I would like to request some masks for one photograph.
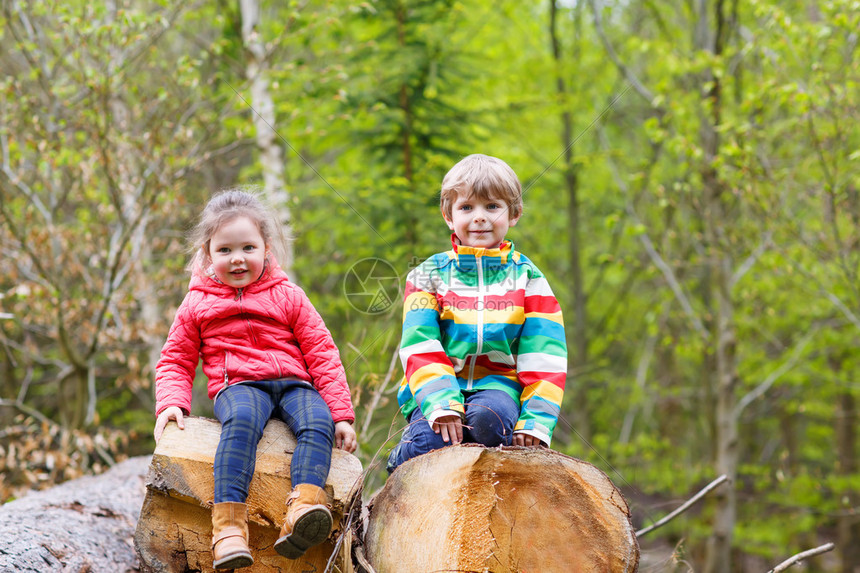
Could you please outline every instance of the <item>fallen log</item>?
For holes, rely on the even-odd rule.
[[[154,452],[146,483],[146,492],[134,538],[143,573],[167,573],[191,571],[213,571],[211,549],[211,502],[214,490],[213,460],[220,435],[220,423],[204,418],[186,417],[184,430],[180,430],[175,423],[168,424]],[[242,573],[324,571],[338,545],[340,553],[332,561],[338,571],[352,571],[348,544],[336,544],[337,537],[343,532],[343,516],[351,496],[360,495],[362,468],[357,458],[341,450],[334,450],[326,490],[332,498],[335,529],[327,541],[311,549],[299,560],[287,560],[272,549],[286,512],[286,499],[291,489],[289,465],[296,443],[295,438],[284,423],[278,420],[270,420],[258,446],[256,466],[247,501],[249,517],[249,543],[255,562],[252,567],[241,569]]]
[[[363,535],[363,545],[356,547],[357,562],[375,573],[425,573],[429,571],[506,572],[634,572],[638,569],[639,550],[627,503],[605,474],[590,464],[544,448],[488,448],[467,445],[447,447],[410,460],[399,467],[370,502],[358,528]]]
[[[78,478],[46,490],[32,492],[16,500],[0,505],[0,571],[9,572],[96,572],[107,571],[120,573],[137,570],[137,558],[131,542],[139,510],[145,494],[144,480],[149,456],[132,458],[116,465],[103,474]]]

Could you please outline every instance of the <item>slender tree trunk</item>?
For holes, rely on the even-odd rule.
[[[278,142],[279,138],[275,114],[275,107],[269,87],[267,72],[268,68],[266,48],[259,32],[260,18],[260,0],[239,0],[242,23],[242,37],[247,59],[246,75],[250,82],[252,113],[263,176],[264,191],[270,203],[277,208],[280,222],[286,236],[291,239],[292,232],[290,206],[291,198],[287,190],[284,178],[285,164],[283,151]],[[286,273],[295,281],[293,268],[294,256],[293,250],[289,241],[279,263]]]
[[[408,194],[410,199],[415,196],[413,186],[414,174],[412,140],[414,120],[408,85],[404,77],[399,89],[398,103],[403,116],[403,127],[401,131],[401,144],[403,175],[409,187]],[[399,1],[396,6],[397,37],[398,45],[403,50],[406,46],[406,28],[408,20],[407,6]],[[405,234],[405,240],[411,254],[415,253],[417,242],[416,230],[418,222],[412,214],[416,210],[409,208],[407,212]]]
[[[848,389],[838,395],[836,401],[835,424],[837,459],[836,473],[847,478],[856,474],[858,470],[857,449],[857,432],[858,422],[857,403],[853,393]],[[841,571],[848,573],[857,573],[860,569],[860,545],[857,541],[860,537],[860,518],[851,509],[860,505],[860,494],[855,490],[850,488],[836,493],[842,502],[840,506],[842,510],[837,518],[837,546],[841,562]],[[842,359],[832,358],[830,367],[839,375],[842,370]]]
[[[716,473],[726,475],[730,481],[730,487],[721,488],[715,497],[716,507],[713,531],[708,543],[705,569],[706,573],[728,573],[731,569],[732,541],[736,518],[736,496],[734,483],[736,479],[739,460],[738,440],[737,401],[736,391],[737,383],[737,369],[735,352],[736,340],[733,303],[728,290],[728,273],[720,272],[715,278],[714,288],[718,291],[715,300],[717,316],[713,336],[715,347],[716,385],[716,412],[715,459]],[[728,257],[723,256],[711,262],[728,271]]]
[[[579,193],[579,180],[573,152],[573,120],[567,104],[568,92],[563,72],[563,62],[557,27],[557,6],[555,0],[549,0],[550,10],[550,35],[556,71],[556,86],[558,99],[562,107],[561,120],[562,124],[561,143],[564,150],[564,179],[568,197],[567,217],[568,221],[568,245],[570,273],[570,285],[573,302],[573,329],[568,331],[568,337],[572,340],[573,352],[569,353],[568,372],[587,372],[588,362],[587,295],[585,291],[582,265],[581,220]],[[579,435],[590,441],[591,432],[587,395],[587,385],[581,377],[573,377],[573,390],[574,426]]]
[[[734,216],[728,209],[724,186],[713,166],[719,151],[719,136],[716,128],[721,124],[722,86],[718,76],[708,70],[704,79],[712,85],[704,103],[700,132],[701,145],[704,152],[703,167],[701,174],[705,201],[704,221],[712,314],[714,318],[711,336],[715,373],[716,404],[715,417],[715,464],[717,473],[726,475],[732,485],[721,489],[715,497],[716,506],[713,529],[707,545],[705,573],[730,573],[732,566],[732,544],[737,512],[735,483],[739,461],[738,444],[736,330],[731,284],[733,263],[728,242],[724,239],[724,230]],[[699,49],[709,51],[718,56],[722,54],[726,33],[723,11],[723,0],[699,0],[695,44]]]

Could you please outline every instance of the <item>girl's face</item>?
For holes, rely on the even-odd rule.
[[[220,281],[229,286],[236,288],[242,288],[256,281],[262,274],[264,270],[267,246],[255,222],[245,216],[239,216],[224,224],[212,235],[209,245],[209,254],[215,274]]]
[[[450,218],[443,214],[447,224],[464,246],[483,248],[497,248],[504,239],[509,227],[516,225],[519,217],[509,218],[510,213],[506,204],[503,200],[492,198],[483,200],[474,195],[466,196],[460,194],[452,205],[452,213]]]

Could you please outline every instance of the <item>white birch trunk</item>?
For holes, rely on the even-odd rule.
[[[266,48],[259,33],[260,13],[260,0],[239,0],[242,22],[242,38],[247,57],[246,75],[250,83],[252,112],[264,181],[264,191],[268,200],[278,211],[278,217],[287,240],[280,262],[282,268],[294,281],[293,268],[294,254],[290,243],[292,236],[290,208],[290,198],[284,179],[285,163],[282,149],[278,142],[279,136],[276,126],[275,107],[269,88],[267,73]]]

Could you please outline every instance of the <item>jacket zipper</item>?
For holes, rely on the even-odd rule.
[[[257,344],[257,340],[251,321],[245,316],[244,320],[249,337],[255,346]],[[238,301],[240,310],[243,316],[245,314],[244,311],[243,298],[242,300],[243,289],[239,288],[238,291],[237,296],[234,300]]]
[[[480,255],[476,255],[478,271],[478,289],[477,298],[479,306],[477,313],[476,329],[477,339],[476,351],[472,358],[469,370],[469,375],[466,390],[471,392],[474,380],[474,373],[477,357],[481,354],[483,349],[484,307],[484,299],[485,295],[484,290],[484,283],[482,259]]]
[[[227,365],[229,357],[229,352],[225,352],[225,357],[223,370],[224,378],[224,384],[225,386],[229,385],[229,381]],[[243,288],[238,288],[236,296],[234,297],[234,301],[240,301],[243,293]],[[241,301],[240,304],[241,307]]]
[[[225,386],[229,385],[228,373],[227,368],[227,364],[229,356],[229,352],[225,351],[225,356],[223,369],[224,377],[224,384]]]
[[[248,334],[254,344],[257,345],[257,340],[251,322],[245,317],[245,322]],[[283,377],[280,365],[271,353],[267,351],[267,354],[275,367],[277,368],[279,378]],[[238,302],[242,312],[244,315],[244,310],[242,302],[243,288],[237,289],[237,294],[234,300]],[[226,355],[225,358],[224,378],[225,386],[228,382],[228,379],[226,365]]]

